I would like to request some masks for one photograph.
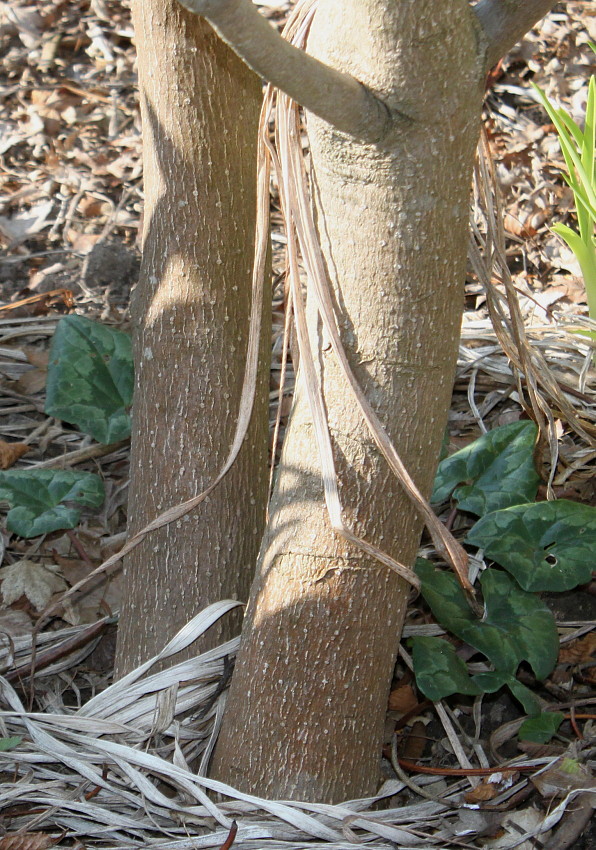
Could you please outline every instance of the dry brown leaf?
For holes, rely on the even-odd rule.
[[[46,850],[56,844],[59,838],[42,832],[37,833],[32,832],[28,833],[23,833],[7,834],[0,839],[0,850]]]
[[[13,466],[17,460],[30,450],[30,446],[24,443],[9,443],[0,439],[0,469],[4,470]]]
[[[405,714],[413,709],[418,703],[414,690],[410,685],[402,685],[392,690],[389,696],[388,707],[389,711],[394,711]]]
[[[585,303],[586,301],[586,294],[585,285],[582,278],[576,277],[567,277],[563,279],[562,287],[564,288],[564,295],[572,304]]]
[[[86,218],[94,218],[98,216],[107,215],[110,211],[110,204],[104,199],[100,199],[86,194],[81,200],[78,207],[78,211]]]
[[[47,370],[49,358],[49,351],[40,349],[33,346],[26,346],[23,349],[29,363],[36,367],[22,374],[16,383],[18,391],[25,395],[33,395],[45,388],[47,377]]]
[[[496,784],[490,781],[490,778],[484,778],[480,784],[465,794],[465,802],[470,804],[484,802],[491,800],[498,794],[500,790]]]
[[[33,395],[41,391],[45,387],[47,379],[47,372],[39,369],[33,369],[26,372],[20,377],[16,383],[16,387],[17,391],[26,396]]]
[[[571,668],[567,665],[559,665],[549,677],[549,681],[553,684],[568,691],[570,691],[574,684],[574,677]]]
[[[6,609],[0,611],[0,642],[5,643],[5,638],[3,642],[2,637],[7,635],[13,638],[31,634],[33,629],[32,621],[25,611],[20,610]]]
[[[41,349],[34,346],[26,346],[22,349],[29,363],[34,366],[40,369],[47,369],[49,360],[49,350],[45,349]]]
[[[551,768],[532,777],[531,781],[543,797],[561,796],[575,789],[584,788],[596,788],[591,771],[588,767],[574,758],[564,757]]]
[[[74,250],[82,254],[87,254],[90,252],[101,237],[101,233],[81,233],[73,228],[69,228],[66,235]]]
[[[67,585],[63,578],[57,574],[60,568],[55,564],[43,565],[27,559],[23,559],[1,569],[0,574],[1,582],[0,587],[4,600],[5,605],[10,605],[24,595],[38,611],[43,610],[50,600],[53,594],[67,589]]]
[[[63,619],[73,625],[95,622],[100,617],[119,608],[122,601],[122,575],[120,571],[111,575],[102,574],[91,580],[82,593],[78,595],[67,605],[63,614]],[[62,573],[67,581],[71,586],[88,577],[91,572],[97,564],[89,564],[84,561],[65,557],[55,554],[54,559],[61,568]]]
[[[593,656],[596,651],[596,630],[583,637],[562,646],[559,654],[557,662],[567,664],[576,664],[591,661]]]
[[[505,230],[509,233],[523,239],[529,239],[536,235],[537,230],[527,222],[522,222],[521,220],[509,213],[506,213],[503,222]]]
[[[43,119],[48,119],[52,122],[62,119],[69,123],[73,123],[67,118],[82,104],[81,97],[63,88],[54,91],[40,90],[34,90],[31,94],[31,102],[37,112]]]
[[[417,763],[423,755],[428,739],[426,728],[426,723],[420,719],[416,719],[413,723],[402,745],[400,755],[403,758]]]

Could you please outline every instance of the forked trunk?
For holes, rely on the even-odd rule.
[[[336,302],[343,342],[355,373],[423,495],[429,496],[449,409],[459,336],[465,271],[471,165],[477,140],[484,72],[478,25],[465,0],[391,0],[320,0],[308,44],[309,53],[365,83],[390,109],[386,134],[375,144],[362,143],[309,113],[308,122],[317,228]],[[271,797],[335,802],[376,792],[386,703],[410,589],[389,569],[344,542],[331,530],[326,513],[312,423],[300,378],[256,580],[253,586],[224,723],[214,758],[213,775],[247,791]],[[310,321],[338,469],[345,520],[357,533],[404,564],[412,565],[420,538],[422,521],[391,474],[367,430],[311,308]]]

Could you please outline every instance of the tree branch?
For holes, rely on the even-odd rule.
[[[288,43],[263,17],[250,0],[180,0],[181,4],[190,11],[206,18],[219,35],[253,71],[339,130],[371,143],[378,141],[382,138],[391,121],[389,110],[372,92],[350,75],[337,71]]]
[[[486,55],[486,67],[487,71],[519,41],[529,29],[548,13],[555,4],[557,0],[480,0],[473,9],[488,40],[488,45]]]

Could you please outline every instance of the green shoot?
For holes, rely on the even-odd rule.
[[[596,219],[596,173],[594,155],[596,144],[596,78],[592,76],[589,83],[586,113],[583,132],[565,109],[555,107],[539,87],[532,84],[557,131],[561,149],[568,171],[562,175],[573,191],[579,232],[561,223],[556,224],[550,229],[563,240],[573,252],[579,264],[585,284],[589,316],[596,321],[596,241],[594,231]],[[587,333],[592,339],[596,339],[596,333]],[[596,51],[595,45],[591,45],[592,49]]]

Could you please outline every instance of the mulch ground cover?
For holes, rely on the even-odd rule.
[[[83,593],[60,604],[61,596],[120,548],[126,538],[129,442],[105,446],[44,412],[49,347],[59,319],[75,313],[129,332],[129,296],[139,275],[142,220],[142,137],[136,81],[134,39],[128,4],[112,0],[0,2],[0,469],[73,469],[99,473],[107,491],[101,510],[84,509],[78,528],[26,539],[2,530],[0,590],[0,748],[0,850],[41,850],[49,846],[155,847],[221,847],[230,833],[230,820],[240,823],[235,842],[247,848],[352,847],[355,840],[377,848],[420,846],[511,847],[524,837],[523,847],[593,847],[591,828],[594,755],[596,612],[593,583],[547,598],[559,626],[560,656],[553,673],[540,684],[523,668],[519,676],[567,716],[558,736],[545,745],[522,743],[516,737],[522,711],[511,698],[499,692],[479,702],[452,697],[433,709],[415,687],[405,643],[397,668],[387,716],[386,785],[383,805],[354,804],[350,808],[285,805],[230,794],[219,808],[208,799],[209,781],[187,769],[199,759],[208,760],[221,702],[218,686],[233,646],[167,676],[146,671],[116,686],[112,680],[116,622],[123,584],[118,570],[96,577]],[[589,345],[576,331],[589,327],[583,282],[576,258],[550,228],[557,221],[575,225],[573,194],[561,175],[563,163],[555,130],[529,84],[535,82],[582,125],[596,39],[596,1],[560,3],[492,72],[488,81],[483,125],[502,200],[506,258],[519,314],[506,313],[505,332],[491,324],[491,300],[506,294],[505,280],[495,280],[492,296],[471,264],[466,284],[460,355],[449,425],[450,451],[466,446],[486,429],[525,418],[533,397],[509,341],[520,320],[527,346],[543,358],[533,379],[548,415],[543,426],[553,439],[545,451],[545,480],[540,493],[596,506],[596,377]],[[291,365],[280,400],[280,366],[283,332],[283,228],[274,186],[271,212],[275,280],[271,380],[271,428],[281,403],[283,423],[289,410],[293,380]],[[404,636],[442,633],[419,598],[411,607]],[[281,28],[291,4],[274,0],[257,4]],[[469,526],[465,516],[447,512],[444,518],[461,538]],[[397,729],[401,759],[413,772],[396,771],[390,744]],[[517,771],[496,776],[491,765],[522,756]],[[580,773],[571,779],[561,771],[561,760],[573,757]],[[2,741],[17,736],[24,742],[2,752]],[[208,626],[199,615],[190,639]],[[50,618],[39,619],[47,604],[58,605]]]

